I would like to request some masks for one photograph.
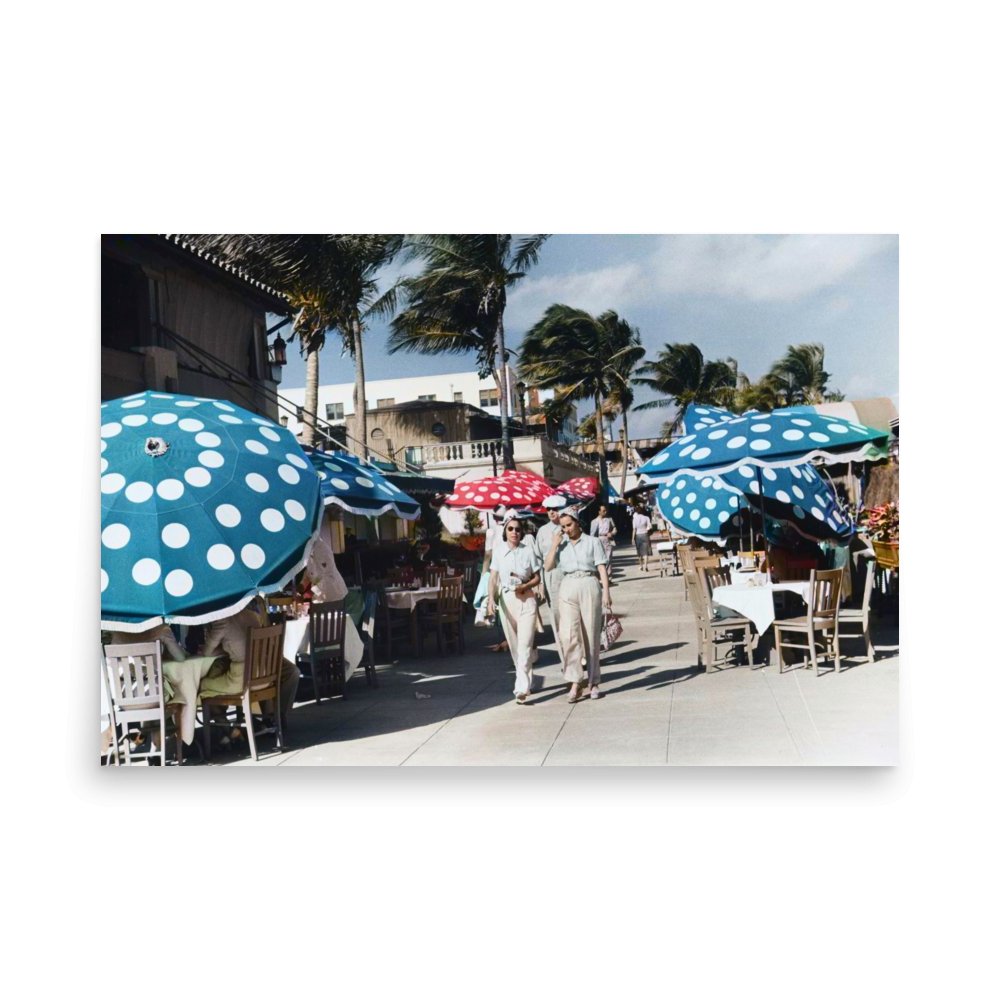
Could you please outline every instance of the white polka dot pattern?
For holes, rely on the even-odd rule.
[[[703,469],[724,473],[747,461],[757,464],[790,466],[820,458],[840,462],[863,459],[867,455],[872,444],[881,445],[888,439],[885,432],[817,413],[811,407],[792,407],[761,414],[734,416],[721,409],[699,405],[690,405],[684,415],[684,435],[639,467],[638,473],[651,478],[662,477],[678,471]]]
[[[508,507],[542,511],[542,500],[557,493],[540,475],[524,470],[508,470],[496,477],[488,477],[473,481],[460,481],[456,483],[455,492],[445,499],[445,505],[456,510],[471,508],[491,511],[498,503]]]
[[[774,468],[745,464],[717,476],[707,476],[682,472],[672,476],[646,476],[650,481],[656,483],[655,500],[660,511],[672,526],[685,533],[707,538],[715,538],[738,530],[740,522],[732,515],[738,510],[746,510],[751,504],[758,527],[761,510],[772,520],[788,524],[799,534],[814,540],[844,540],[853,532],[849,520],[844,516],[825,480],[809,465]]]
[[[101,405],[102,470],[101,583],[102,622],[132,625],[160,620],[203,621],[231,612],[252,593],[280,588],[304,563],[322,512],[319,479],[294,437],[280,425],[223,401],[147,392]]]
[[[368,516],[378,516],[385,513],[392,513],[404,519],[413,519],[419,516],[420,506],[418,502],[389,483],[378,468],[355,457],[342,452],[328,453],[312,449],[305,449],[306,456],[319,477],[321,493],[325,504],[334,504],[352,513]],[[302,467],[294,454],[286,455],[287,462],[278,473],[284,478],[298,476]],[[290,517],[296,516],[285,508]]]

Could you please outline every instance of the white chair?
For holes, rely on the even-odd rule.
[[[874,663],[874,650],[870,634],[870,605],[874,582],[876,563],[874,559],[866,559],[867,565],[862,604],[860,608],[841,608],[839,614],[839,633],[841,638],[856,639],[863,639],[866,645],[867,653],[867,662]],[[858,630],[856,634],[845,635],[845,626],[851,630]],[[845,573],[849,572],[848,568]]]
[[[118,764],[118,744],[123,746],[125,765],[131,765],[135,759],[148,763],[158,754],[162,765],[166,765],[166,716],[169,710],[175,724],[177,745],[177,764],[183,763],[183,752],[179,729],[181,704],[165,702],[160,642],[111,645],[105,647],[104,676],[111,714],[114,746],[114,762]],[[154,740],[150,737],[148,750],[138,751],[131,749],[130,726],[155,723],[159,726],[158,747],[153,749]]]
[[[802,649],[805,653],[804,664],[819,673],[817,657],[818,650],[828,657],[832,656],[834,660],[834,671],[840,673],[839,626],[839,599],[843,569],[823,570],[812,570],[810,576],[810,595],[807,605],[807,613],[804,617],[776,620],[774,624],[775,644],[780,674],[784,669],[783,649]],[[805,642],[793,643],[784,638],[788,634],[806,637]]]

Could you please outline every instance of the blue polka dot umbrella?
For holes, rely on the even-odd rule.
[[[872,448],[886,445],[887,433],[870,427],[796,408],[763,414],[754,413],[708,423],[675,441],[637,469],[639,476],[660,478],[683,472],[725,473],[744,465],[775,468],[800,465],[816,458],[835,463],[866,459],[872,455]]]
[[[329,453],[305,447],[306,453],[318,475],[324,504],[335,504],[352,513],[367,516],[376,516],[391,512],[404,519],[411,520],[420,516],[420,503],[391,483],[373,464],[345,453]]]
[[[681,422],[682,434],[689,434],[707,427],[736,418],[736,414],[722,408],[705,404],[691,404],[685,410]]]
[[[814,541],[846,541],[855,529],[840,507],[833,488],[810,464],[784,468],[762,468],[745,465],[723,475],[681,474],[656,487],[656,503],[663,516],[683,532],[709,538],[735,533],[746,526],[741,513],[752,505],[755,511],[766,514],[769,519],[783,522],[804,537]]]
[[[101,591],[102,627],[135,632],[163,621],[196,624],[217,620],[242,608],[254,595],[280,589],[305,563],[322,516],[319,478],[289,430],[225,401],[147,391],[101,405]]]

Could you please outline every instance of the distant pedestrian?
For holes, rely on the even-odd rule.
[[[651,520],[643,508],[637,508],[632,519],[633,536],[632,540],[635,545],[641,571],[648,572],[648,561],[651,549],[649,535],[652,525]]]
[[[608,573],[610,578],[613,551],[615,544],[614,540],[617,532],[614,522],[608,512],[608,508],[603,504],[599,508],[597,517],[590,524],[590,535],[598,538],[605,551]]]
[[[559,592],[560,635],[564,677],[570,684],[568,700],[572,703],[579,700],[584,678],[584,661],[587,666],[588,694],[591,699],[600,698],[600,640],[604,610],[611,610],[610,582],[608,574],[606,549],[596,536],[582,535],[577,510],[567,509],[561,515],[559,528],[554,532],[552,545],[545,559],[546,570],[558,568],[562,574]]]
[[[504,541],[494,544],[487,602],[487,614],[491,616],[498,607],[500,620],[515,667],[514,695],[518,704],[524,704],[530,691],[533,677],[533,666],[537,656],[534,646],[537,600],[535,588],[539,585],[541,564],[537,551],[523,542],[524,533],[521,523],[516,517],[508,517],[503,524]],[[497,606],[496,597],[498,593],[500,598]]]

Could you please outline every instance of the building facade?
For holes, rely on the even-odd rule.
[[[476,371],[430,375],[366,381],[367,410],[390,412],[401,404],[418,402],[458,404],[476,409],[498,419],[500,415],[500,396],[497,379],[481,378]],[[354,381],[345,383],[318,386],[318,418],[336,427],[348,425],[348,418],[354,414]],[[511,417],[515,419],[535,421],[529,414],[532,406],[552,397],[552,390],[531,390],[517,383],[512,369],[508,372],[510,386],[509,393]],[[305,399],[305,388],[287,388],[281,394],[295,413],[286,413],[289,428],[296,434],[301,433],[302,427],[299,415]],[[576,415],[574,409],[554,436],[557,442],[568,445],[576,440]],[[401,446],[411,443],[393,437],[394,442]],[[373,430],[371,412],[369,418],[369,435]]]
[[[287,300],[243,272],[222,266],[188,248],[179,238],[161,235],[104,235],[101,242],[101,399],[106,400],[149,389],[223,399],[278,420],[277,391],[281,370],[268,359],[266,313],[288,315]]]

